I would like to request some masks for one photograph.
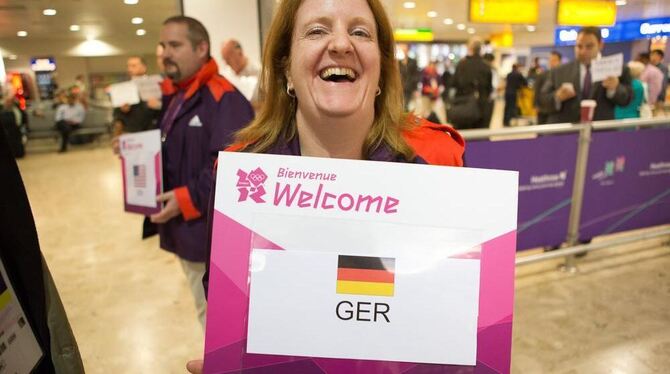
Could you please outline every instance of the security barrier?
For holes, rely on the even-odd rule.
[[[539,247],[557,247],[562,244],[564,248],[543,254],[519,258],[518,265],[547,259],[566,256],[568,270],[574,270],[574,254],[620,244],[621,239],[595,244],[587,244],[592,237],[611,233],[661,225],[670,224],[670,117],[644,120],[597,121],[591,124],[558,124],[485,130],[465,130],[460,133],[468,140],[465,157],[466,167],[493,168],[519,171],[518,250]],[[654,232],[642,234],[637,240],[670,234],[670,229],[662,228]]]

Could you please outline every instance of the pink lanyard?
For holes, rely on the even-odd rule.
[[[185,94],[180,90],[171,100],[168,106],[163,122],[165,124],[164,128],[162,132],[161,141],[165,143],[167,136],[173,127],[176,117],[180,110],[184,102],[183,98]],[[177,102],[177,104],[174,103]]]

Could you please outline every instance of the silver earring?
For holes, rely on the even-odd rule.
[[[379,96],[381,93],[381,88],[379,87],[377,87],[376,92],[376,96]]]
[[[291,84],[289,83],[287,83],[287,86],[286,91],[287,95],[293,98],[295,98],[295,91]]]

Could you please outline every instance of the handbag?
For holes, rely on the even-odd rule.
[[[465,129],[474,128],[477,123],[481,121],[482,116],[478,102],[478,91],[476,91],[472,94],[466,95],[454,98],[447,112],[447,121],[458,129]]]

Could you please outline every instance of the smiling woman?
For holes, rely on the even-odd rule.
[[[348,0],[332,1],[310,0],[286,0],[281,3],[273,20],[264,49],[263,68],[260,85],[264,103],[254,122],[237,134],[237,149],[253,152],[291,154],[313,156],[358,159],[378,159],[411,162],[431,161],[421,157],[429,135],[434,138],[427,152],[434,153],[437,147],[441,148],[439,157],[446,164],[460,165],[463,148],[460,136],[451,127],[434,125],[403,112],[402,92],[391,25],[380,0]]]

